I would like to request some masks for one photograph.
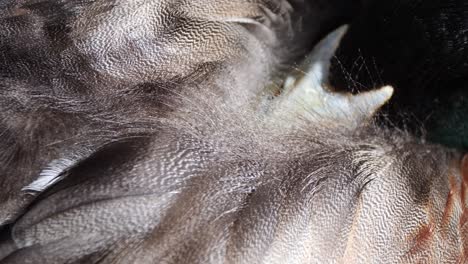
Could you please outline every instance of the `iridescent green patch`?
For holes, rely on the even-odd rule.
[[[466,150],[468,147],[468,92],[460,90],[445,98],[440,100],[437,104],[437,110],[427,126],[429,139],[434,142],[443,144],[452,147]]]

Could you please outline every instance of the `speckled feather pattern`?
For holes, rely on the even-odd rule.
[[[270,120],[257,103],[266,94],[265,87],[289,60],[288,55],[306,52],[310,43],[298,36],[306,19],[298,19],[304,10],[314,10],[313,2],[272,0],[196,1],[9,1],[0,2],[0,83],[0,187],[0,263],[327,263],[465,263],[468,255],[467,234],[468,162],[458,153],[437,145],[428,144],[401,131],[377,127],[368,119],[357,126],[352,116],[325,123],[318,115],[285,114]],[[46,172],[61,178],[44,188],[27,188]],[[54,166],[59,159],[74,160],[73,164]]]

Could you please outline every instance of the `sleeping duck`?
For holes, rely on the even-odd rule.
[[[345,4],[339,1],[251,0],[150,1],[106,0],[84,1],[8,0],[0,3],[0,149],[0,263],[356,263],[464,263],[468,261],[468,157],[460,149],[428,141],[416,133],[382,122],[382,117],[398,100],[402,87],[388,80],[378,88],[358,93],[342,92],[348,87],[335,82],[333,58],[338,57],[355,29],[355,23],[330,30],[354,17],[354,1]]]

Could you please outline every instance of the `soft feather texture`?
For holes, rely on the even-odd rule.
[[[161,115],[179,103],[172,100],[174,94],[184,95],[184,91],[194,89],[222,95],[225,101],[243,106],[263,87],[282,60],[284,49],[275,49],[280,43],[293,40],[290,19],[291,5],[284,1],[218,1],[207,10],[191,1],[154,1],[141,3],[126,1],[28,1],[24,2],[8,1],[2,11],[0,33],[0,48],[3,54],[0,60],[1,126],[2,134],[0,164],[0,182],[4,189],[0,194],[0,207],[3,212],[0,222],[7,223],[16,217],[14,212],[30,203],[31,196],[18,195],[23,187],[31,183],[51,161],[77,155],[87,155],[112,140],[140,134],[154,126],[145,121]],[[259,20],[255,25],[236,22],[236,17]]]
[[[338,262],[405,263],[436,260],[442,262],[464,261],[466,226],[464,217],[466,198],[451,193],[463,193],[459,155],[435,146],[424,144],[406,135],[365,126],[350,132],[337,125],[327,127],[292,115],[289,121],[296,127],[280,127],[277,122],[262,121],[255,112],[232,107],[215,97],[199,98],[193,94],[194,104],[186,106],[147,136],[114,142],[106,146],[68,172],[65,179],[47,192],[13,225],[12,236],[15,250],[2,262],[7,263],[152,263],[157,262],[180,263],[309,263]]]
[[[4,59],[0,61],[1,86],[0,97],[2,137],[0,143],[3,150],[0,162],[0,206],[2,231],[0,235],[0,263],[358,263],[465,262],[467,254],[466,193],[467,167],[460,154],[440,146],[428,144],[396,129],[376,127],[370,118],[356,125],[356,119],[341,109],[330,108],[336,119],[311,110],[306,114],[285,111],[271,119],[263,104],[276,105],[266,86],[287,60],[288,46],[298,52],[309,44],[297,37],[301,1],[239,1],[210,1],[210,8],[196,1],[88,1],[76,2],[60,1],[4,2],[1,30]],[[56,167],[50,169],[63,179],[41,192],[22,191],[55,161],[63,158],[76,160],[58,172]]]

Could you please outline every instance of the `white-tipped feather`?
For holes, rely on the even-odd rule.
[[[65,176],[65,172],[72,167],[77,163],[76,159],[61,158],[53,161],[49,163],[49,164],[46,168],[42,170],[37,179],[28,185],[22,188],[22,191],[31,192],[42,192],[44,191],[59,181]]]

